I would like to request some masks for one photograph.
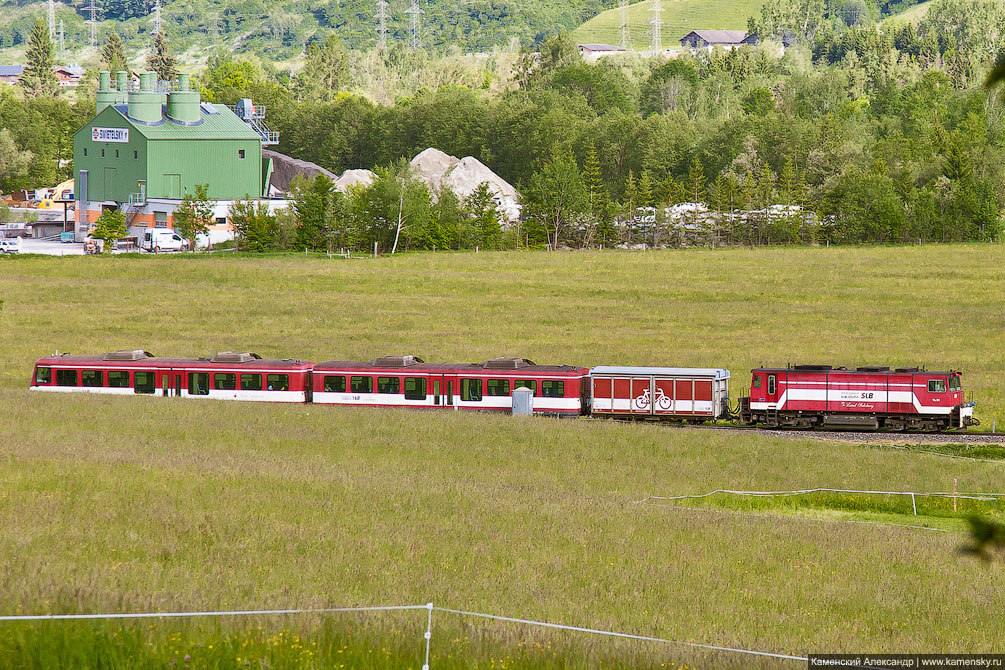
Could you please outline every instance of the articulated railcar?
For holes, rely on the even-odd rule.
[[[290,359],[264,360],[254,354],[226,352],[200,359],[160,358],[142,350],[109,352],[100,356],[79,356],[59,355],[40,359],[36,362],[31,390],[57,392],[84,392],[129,395],[145,395],[271,402],[303,403],[308,401],[312,363]]]
[[[965,401],[962,390],[961,373],[956,371],[932,372],[914,368],[862,367],[852,370],[822,365],[803,365],[785,369],[759,368],[752,370],[751,395],[740,398],[740,419],[742,423],[809,428],[827,426],[834,427],[887,428],[895,430],[938,430],[957,429],[980,424],[973,416],[974,403]]]
[[[538,365],[525,359],[511,358],[497,358],[475,364],[431,364],[413,356],[388,356],[365,362],[351,361],[333,361],[315,364],[313,370],[313,400],[315,404],[469,410],[511,411],[513,390],[523,387],[529,388],[534,392],[533,413],[574,416],[588,413],[589,404],[589,369],[583,367]]]
[[[599,416],[675,421],[712,421],[730,417],[728,384],[730,376],[729,370],[710,368],[685,368],[598,366],[591,369],[592,391],[592,414]]]

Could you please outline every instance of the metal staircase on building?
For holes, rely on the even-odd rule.
[[[263,146],[269,146],[278,144],[279,140],[279,132],[270,130],[265,124],[264,120],[266,112],[266,106],[262,105],[254,105],[250,99],[246,98],[240,100],[236,105],[228,107],[242,120],[246,123],[260,136]]]

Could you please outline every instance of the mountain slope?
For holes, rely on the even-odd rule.
[[[746,28],[748,17],[759,16],[765,0],[663,0],[662,5],[662,42],[664,47],[679,46],[679,39],[692,30],[701,29],[723,29],[742,30]],[[582,24],[571,34],[578,43],[606,43],[618,45],[621,40],[621,9],[615,8],[604,12]],[[650,42],[651,0],[644,0],[629,6],[629,22],[633,47],[642,50],[646,49]]]

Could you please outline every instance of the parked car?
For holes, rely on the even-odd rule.
[[[11,253],[20,253],[21,249],[21,237],[16,237],[14,238],[8,238],[0,239],[0,253],[6,254]]]
[[[145,232],[141,246],[144,250],[153,252],[158,251],[181,251],[189,248],[189,242],[169,229],[154,229]]]

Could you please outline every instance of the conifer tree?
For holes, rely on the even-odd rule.
[[[595,226],[594,237],[596,242],[601,245],[610,245],[614,240],[615,232],[612,223],[613,214],[611,199],[604,184],[598,156],[594,145],[591,141],[584,164],[584,181],[588,190],[589,200],[589,207]]]
[[[123,43],[118,33],[114,31],[110,33],[106,42],[102,47],[101,52],[101,62],[105,68],[113,73],[128,69],[127,61],[125,56]]]
[[[157,73],[158,80],[163,81],[171,81],[177,78],[176,58],[169,53],[166,35],[162,29],[155,34],[153,48],[147,57],[147,68]]]
[[[31,97],[55,97],[59,91],[59,83],[54,71],[53,48],[46,25],[41,20],[37,20],[30,36],[25,56],[26,64],[18,83],[23,89],[26,96]]]

